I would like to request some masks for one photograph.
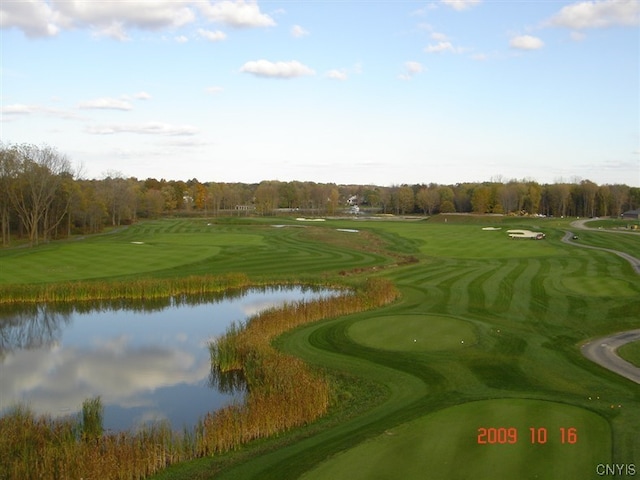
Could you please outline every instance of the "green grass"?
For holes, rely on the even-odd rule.
[[[637,385],[584,359],[578,347],[585,339],[636,327],[640,312],[640,279],[625,260],[611,253],[577,247],[560,242],[571,220],[468,216],[450,216],[410,222],[394,221],[333,220],[300,228],[274,228],[272,224],[296,224],[291,219],[222,219],[216,222],[184,219],[142,223],[108,235],[26,249],[0,251],[0,282],[45,282],[84,278],[124,279],[142,276],[166,277],[243,272],[253,279],[308,279],[350,282],[352,277],[379,275],[392,279],[402,293],[401,300],[378,311],[327,320],[292,331],[277,339],[277,346],[317,367],[354,380],[341,386],[332,416],[306,428],[246,447],[235,454],[172,467],[170,478],[231,478],[288,479],[331,465],[325,461],[350,456],[352,450],[373,445],[378,457],[398,464],[426,449],[440,449],[437,458],[464,458],[448,471],[473,478],[525,478],[520,475],[529,464],[532,473],[560,472],[556,478],[594,478],[592,461],[640,464],[640,399]],[[489,427],[519,421],[524,415],[550,430],[562,426],[579,428],[579,446],[550,444],[536,451],[519,444],[510,451],[505,444],[478,451],[477,432],[481,420]],[[595,230],[580,232],[578,242],[627,252],[640,257],[639,236]],[[506,229],[523,228],[546,232],[545,241],[509,240]],[[364,397],[362,385],[376,385],[375,401]],[[403,448],[401,438],[384,432],[400,432],[417,441]],[[355,404],[362,405],[353,416],[339,416]],[[424,471],[413,473],[406,471],[402,478],[425,478]],[[501,460],[505,468],[491,477],[482,469],[499,468]],[[574,455],[582,457],[589,470],[579,470]],[[356,228],[358,233],[340,234],[335,228]],[[125,257],[128,247],[136,247],[137,256]],[[502,227],[496,231],[482,231],[483,226]],[[459,344],[467,335],[474,340]]]
[[[618,355],[629,362],[639,367],[640,367],[640,341],[636,341],[624,345],[617,350]]]
[[[570,478],[592,478],[596,464],[610,462],[611,442],[610,427],[605,419],[589,411],[553,402],[508,399],[473,402],[445,409],[398,426],[322,463],[301,478],[305,480],[333,479],[338,480],[363,480],[401,478],[426,478],[437,480],[473,479],[486,480],[501,478],[564,480]]]
[[[412,352],[450,350],[470,347],[477,341],[473,325],[465,321],[449,317],[429,315],[399,315],[395,316],[382,316],[364,320],[354,323],[348,330],[349,336],[356,342],[369,347],[385,350],[408,351]]]
[[[0,283],[27,283],[56,282],[91,279],[121,278],[148,275],[163,277],[238,272],[270,278],[304,274],[319,275],[328,272],[336,272],[347,266],[362,268],[383,264],[387,261],[384,256],[353,245],[339,232],[331,230],[331,242],[318,243],[313,232],[326,232],[315,227],[298,228],[275,228],[263,222],[254,224],[220,223],[183,219],[140,223],[117,232],[78,240],[48,244],[33,249],[21,248],[0,251]]]

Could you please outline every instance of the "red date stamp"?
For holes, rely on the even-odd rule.
[[[551,434],[558,436],[554,437],[562,444],[576,444],[578,441],[578,433],[576,427],[560,427],[558,430],[550,433],[546,427],[530,427],[524,435],[525,441],[534,444],[542,445],[547,443]],[[501,444],[517,444],[520,436],[517,427],[479,427],[477,434],[477,443],[482,445]]]

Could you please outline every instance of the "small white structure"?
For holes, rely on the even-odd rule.
[[[528,230],[508,230],[507,232],[510,238],[523,238],[527,239],[542,240],[547,236],[541,232],[535,232]]]

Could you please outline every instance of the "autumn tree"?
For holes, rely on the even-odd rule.
[[[41,234],[46,231],[44,221],[51,222],[60,222],[55,216],[63,216],[67,213],[65,209],[61,209],[54,213],[52,207],[64,180],[64,174],[69,175],[71,171],[70,164],[66,157],[60,154],[54,149],[50,147],[38,147],[31,145],[22,145],[13,148],[13,154],[16,160],[8,191],[8,195],[27,233],[30,245],[37,245]]]
[[[263,181],[257,186],[255,193],[255,204],[256,212],[261,215],[271,215],[278,206],[279,198],[279,182],[273,181]]]
[[[397,201],[399,213],[403,215],[407,213],[413,212],[415,205],[415,199],[413,189],[407,185],[403,185],[398,189],[397,194]]]
[[[329,193],[329,197],[327,203],[327,211],[329,215],[335,215],[337,212],[340,204],[339,199],[340,201],[340,196],[339,191],[336,187],[332,187]]]
[[[475,213],[479,213],[481,214],[490,212],[491,189],[487,186],[481,185],[476,187],[473,191],[471,200],[472,210]]]

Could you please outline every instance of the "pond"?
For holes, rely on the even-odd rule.
[[[84,304],[64,307],[47,305],[34,305],[0,311],[0,416],[17,404],[28,406],[35,414],[48,414],[54,417],[78,414],[85,399],[100,396],[104,407],[104,428],[113,431],[129,429],[154,421],[168,420],[174,429],[193,426],[208,412],[242,399],[245,391],[226,388],[218,389],[211,372],[208,342],[225,331],[232,322],[242,321],[262,310],[289,302],[308,300],[330,295],[330,291],[288,287],[244,291],[219,297],[170,299],[143,304],[115,303],[88,306]]]

